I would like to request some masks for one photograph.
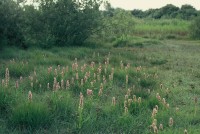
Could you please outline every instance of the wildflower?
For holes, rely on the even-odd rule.
[[[89,96],[93,94],[93,91],[89,89],[87,89],[87,95],[89,95]]]
[[[10,80],[9,74],[9,70],[10,69],[6,68],[5,79],[5,86],[7,87],[9,84],[9,78]]]
[[[106,78],[103,74],[103,81],[105,85],[106,82]]]
[[[149,88],[148,90],[148,94],[152,93],[151,92]]]
[[[105,67],[104,72],[106,75],[107,73],[107,69]]]
[[[81,80],[81,86],[85,85],[84,84],[84,82],[82,78]]]
[[[158,111],[158,105],[155,105],[156,110]]]
[[[50,86],[48,82],[47,85],[47,89],[50,89]]]
[[[75,58],[75,63],[77,63],[77,58]]]
[[[60,89],[60,85],[58,81],[56,85],[56,90],[59,90]]]
[[[70,85],[69,80],[67,80],[66,83],[66,89],[69,89]]]
[[[115,97],[112,97],[112,105],[115,106],[116,105],[116,101]]]
[[[60,65],[57,66],[58,70],[59,72],[60,70]]]
[[[128,75],[126,75],[126,84],[128,84]]]
[[[169,103],[168,104],[167,102],[166,107],[169,108]]]
[[[111,71],[112,73],[113,75],[114,73],[114,69],[113,67]]]
[[[34,75],[36,78],[37,74],[36,71],[34,69]]]
[[[134,102],[137,102],[137,98],[136,95],[133,95],[133,98]]]
[[[17,90],[19,87],[18,79],[15,84]]]
[[[113,79],[113,75],[111,73],[109,76],[109,80],[112,81]]]
[[[178,106],[177,108],[176,106],[176,112],[180,111],[179,110]]]
[[[172,127],[174,122],[172,117],[170,117],[169,122],[169,126]]]
[[[90,83],[92,88],[94,86],[94,82],[91,81]]]
[[[87,82],[88,78],[88,76],[86,74],[84,77],[84,81]]]
[[[64,71],[62,71],[61,73],[62,79],[64,76]]]
[[[188,134],[187,130],[185,128],[184,133],[184,134]]]
[[[57,76],[57,69],[54,70],[54,75]]]
[[[54,77],[53,90],[57,90],[56,89],[57,82],[56,77]]]
[[[29,91],[28,96],[28,100],[31,101],[32,101],[32,93],[33,92]]]
[[[158,112],[156,108],[153,108],[152,114],[152,118],[154,118],[156,116],[157,112]]]
[[[128,95],[126,93],[125,98],[125,100],[128,100]]]
[[[94,73],[94,79],[96,79],[96,73]]]
[[[64,82],[62,78],[61,83],[61,89],[64,89]]]
[[[128,105],[130,106],[133,100],[132,99],[128,99]]]
[[[97,80],[100,81],[100,75],[98,73],[97,78]]]
[[[153,129],[155,134],[159,133],[158,132],[158,129],[156,125],[153,127]]]
[[[83,104],[84,98],[82,93],[80,92],[79,107],[81,110],[83,108]]]
[[[128,108],[126,106],[125,108],[125,114],[129,113],[128,112]]]
[[[156,93],[156,97],[159,101],[161,97],[160,97],[159,93]]]
[[[109,58],[106,59],[107,64],[109,64]]]
[[[120,66],[122,70],[124,66],[122,61],[120,61]]]
[[[24,77],[20,76],[20,82],[22,82],[23,78]]]
[[[156,126],[157,124],[157,119],[154,119],[153,122]]]
[[[78,80],[79,79],[79,75],[77,71],[76,76],[76,80]]]
[[[124,107],[127,107],[127,101],[125,99],[124,103]]]
[[[100,96],[101,96],[103,92],[102,89],[103,88],[100,88],[98,94]]]
[[[163,124],[160,124],[159,127],[160,130],[163,130]]]
[[[65,71],[65,67],[62,67],[62,73],[64,76]]]
[[[33,82],[31,82],[31,86],[33,89]]]
[[[127,94],[129,97],[131,92],[130,88],[127,90]]]
[[[162,100],[163,104],[166,104],[166,101],[164,97]]]
[[[42,86],[40,83],[39,85],[40,89]]]
[[[138,98],[138,103],[141,104],[141,97]]]
[[[94,70],[95,64],[95,62],[91,62],[90,66],[92,70]]]
[[[4,86],[5,82],[3,78],[2,81],[2,86]]]
[[[48,70],[48,74],[50,74],[52,70],[52,67],[49,67]]]

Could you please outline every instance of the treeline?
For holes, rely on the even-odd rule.
[[[134,17],[143,18],[150,18],[159,19],[163,18],[167,19],[176,18],[180,19],[189,20],[194,18],[198,16],[199,14],[200,16],[200,11],[196,10],[193,6],[186,4],[187,5],[182,5],[181,8],[175,6],[171,4],[169,4],[161,8],[157,9],[151,9],[144,11],[137,9],[135,9],[131,11],[132,15],[136,16]]]
[[[102,40],[108,38],[116,39],[121,38],[125,38],[127,34],[131,35],[134,30],[134,26],[136,22],[135,16],[141,18],[179,18],[188,20],[192,20],[194,18],[199,15],[199,11],[189,5],[184,5],[180,8],[173,5],[167,5],[159,9],[152,9],[145,11],[137,10],[129,11],[117,8],[118,9],[113,8],[109,2],[105,3],[105,10],[99,10],[100,6],[105,0],[32,0],[32,4],[27,5],[26,0],[0,0],[0,49],[6,46],[16,46],[20,47],[25,48],[32,46],[47,48],[54,46],[67,46],[82,45],[91,35],[95,36],[95,42],[97,39]],[[199,19],[196,19],[190,29],[192,29],[192,36],[199,39],[200,37],[200,33],[199,29],[200,23]]]
[[[32,4],[27,5],[26,0],[0,0],[0,49],[4,46],[19,46],[25,48],[32,46],[39,46],[45,48],[53,46],[59,46],[80,45],[95,31],[97,30],[100,23],[101,17],[101,13],[99,10],[100,4],[103,2],[100,0],[42,0],[37,0],[37,2],[32,1]]]

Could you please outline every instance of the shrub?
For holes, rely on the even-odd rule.
[[[192,37],[194,39],[200,39],[200,16],[196,18],[192,23],[190,27],[191,38]]]

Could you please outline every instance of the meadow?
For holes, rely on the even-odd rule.
[[[102,46],[89,45],[84,47],[74,47],[52,48],[48,50],[36,48],[31,48],[27,50],[23,50],[16,48],[4,48],[0,55],[0,78],[1,82],[0,91],[0,133],[7,133],[11,134],[24,133],[50,133],[54,134],[75,133],[133,133],[138,134],[142,133],[181,134],[200,134],[200,105],[199,101],[200,93],[200,74],[199,70],[200,64],[200,41],[174,40],[156,40],[156,42],[149,39],[134,38],[141,43],[126,46],[113,44]]]

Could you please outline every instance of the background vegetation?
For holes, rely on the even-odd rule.
[[[184,5],[180,8],[171,5],[167,5],[159,9],[152,9],[145,11],[138,10],[128,11],[119,8],[115,9],[108,3],[105,3],[105,10],[99,10],[99,6],[104,1],[96,0],[39,0],[27,6],[24,0],[0,0],[0,82],[0,133],[18,134],[37,133],[59,134],[72,133],[134,133],[138,134],[147,133],[179,134],[186,133],[199,134],[200,130],[200,105],[199,101],[200,97],[200,84],[199,80],[200,76],[199,70],[200,62],[199,21],[199,12],[190,5]]]
[[[184,5],[180,8],[170,4],[158,9],[150,9],[146,11],[136,10],[128,11],[121,9],[114,9],[108,2],[104,2],[105,8],[103,11],[99,10],[100,6],[103,2],[102,0],[84,0],[80,1],[76,0],[59,0],[55,1],[51,0],[39,0],[35,3],[33,0],[32,4],[27,5],[25,0],[0,0],[0,11],[1,15],[0,28],[2,32],[0,34],[0,42],[1,48],[4,46],[16,46],[24,48],[35,47],[49,48],[53,46],[67,46],[82,45],[89,40],[101,40],[115,42],[119,42],[119,40],[125,40],[130,37],[134,36],[138,36],[146,38],[166,39],[167,38],[171,39],[176,38],[191,38],[199,39],[198,24],[199,22],[197,18],[200,12],[190,5]],[[194,22],[190,21],[194,19]]]

